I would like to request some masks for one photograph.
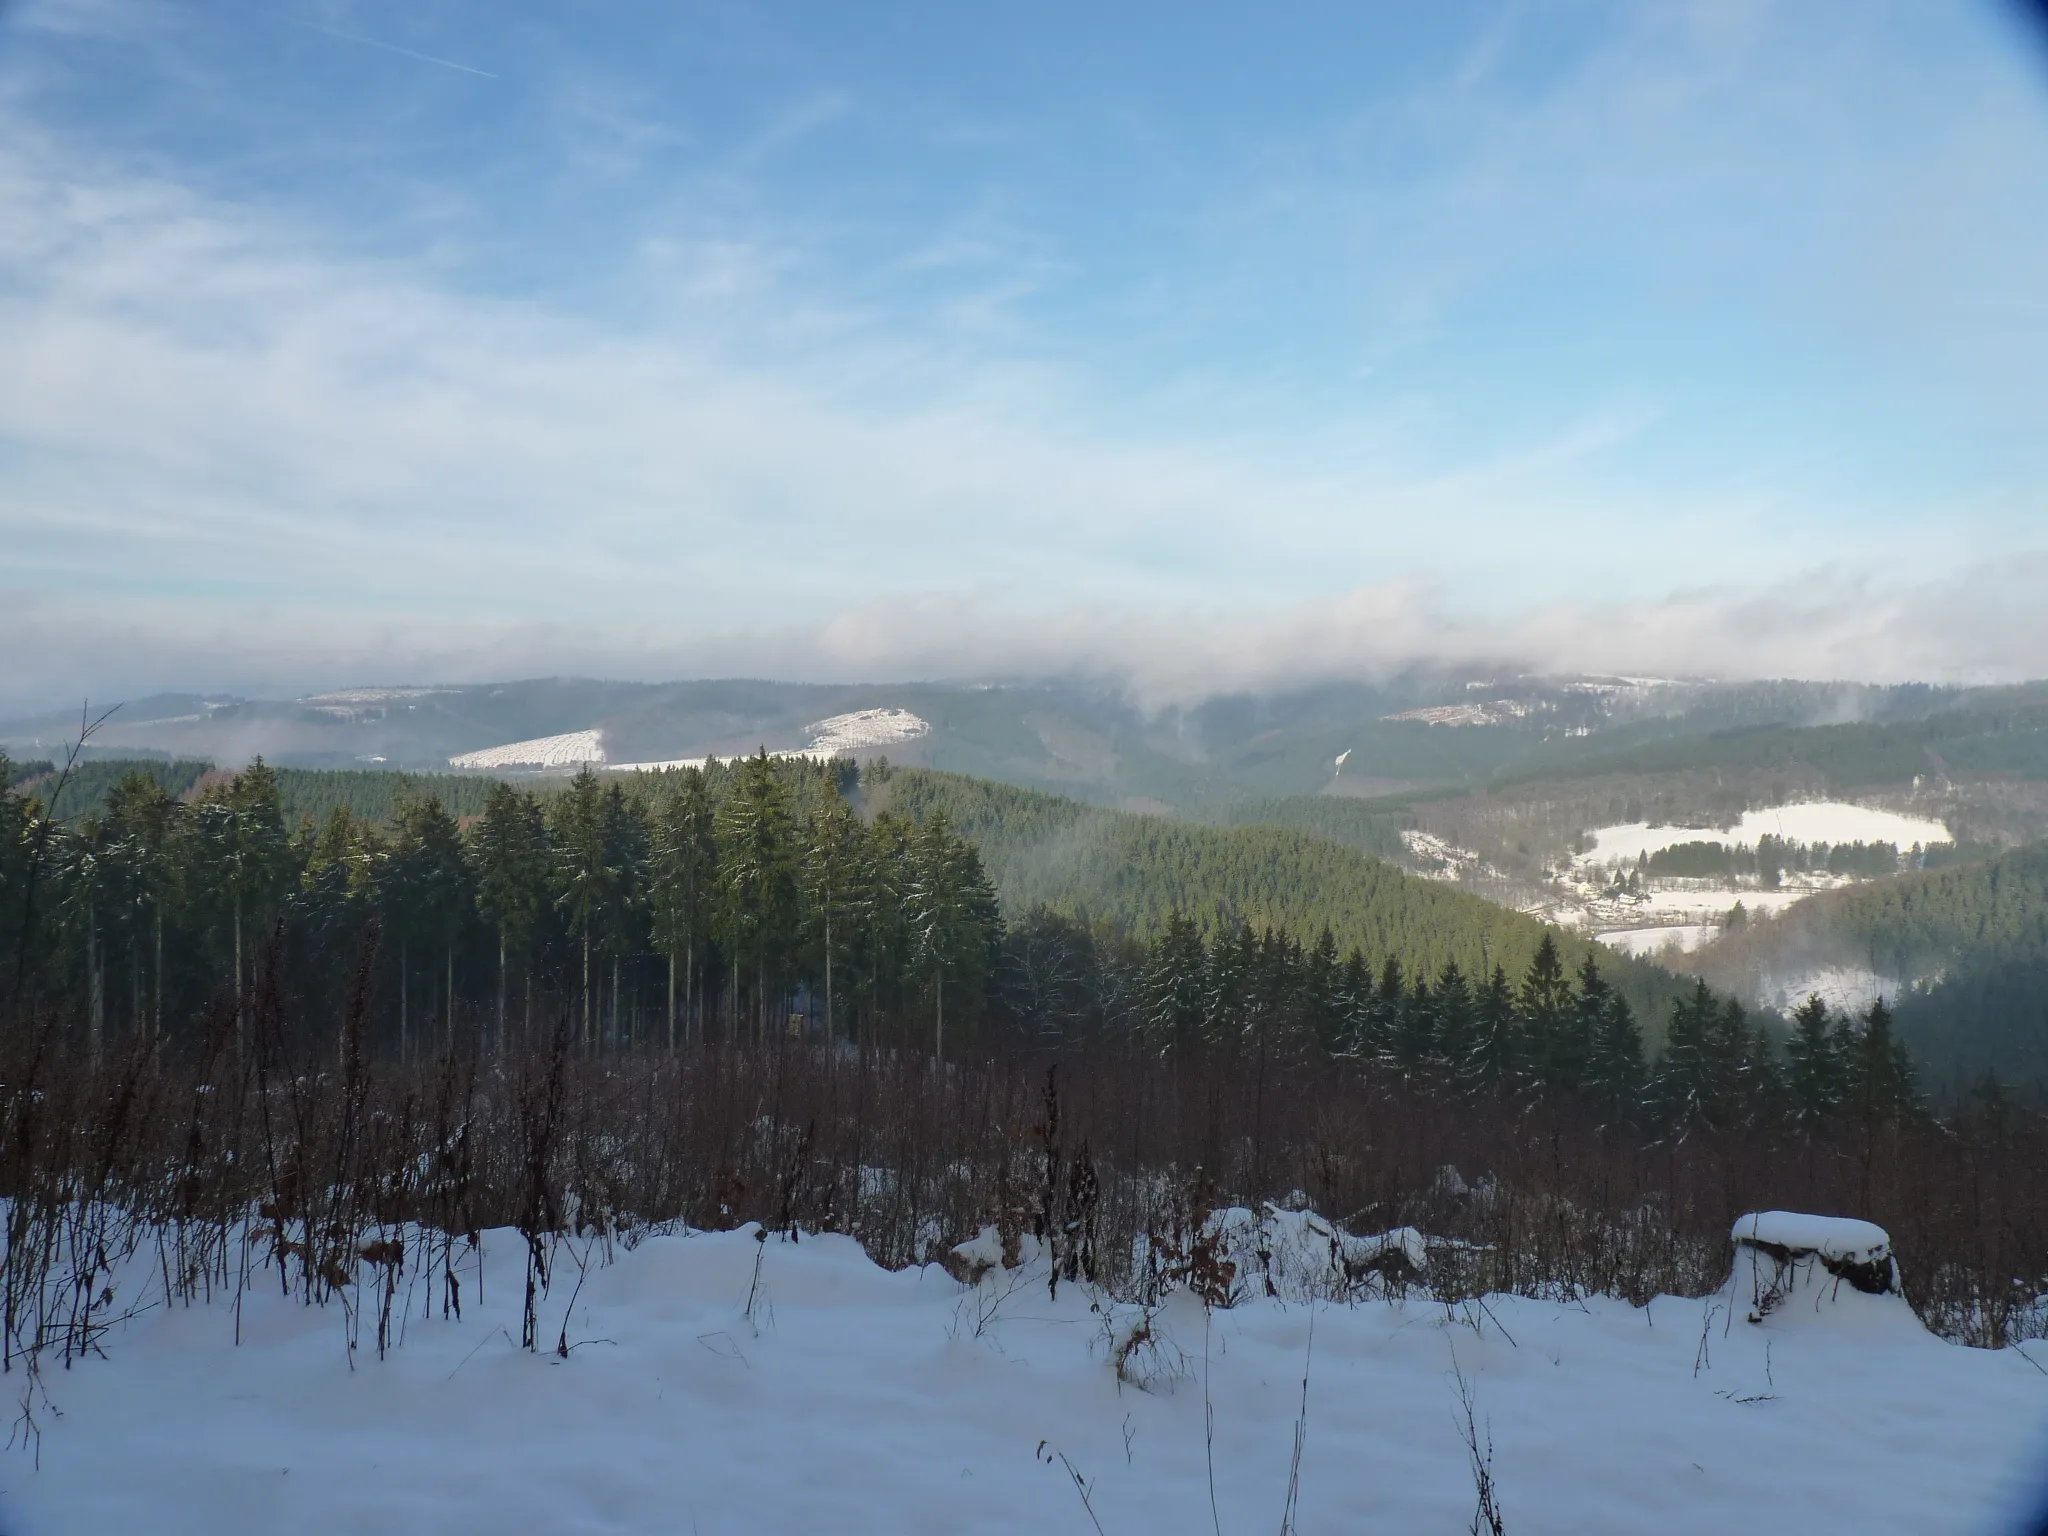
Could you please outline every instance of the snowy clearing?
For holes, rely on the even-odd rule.
[[[1710,842],[1730,847],[1751,846],[1766,835],[1801,844],[1893,843],[1901,850],[1953,840],[1943,823],[1849,803],[1829,801],[1800,803],[1747,813],[1732,828],[1657,826],[1633,822],[1595,829],[1593,849],[1580,856],[1580,864],[1598,866],[1635,862],[1639,857],[1691,842]]]
[[[811,739],[805,749],[808,754],[830,756],[853,753],[872,748],[893,745],[920,738],[931,733],[931,724],[904,708],[875,708],[837,715],[814,723],[806,728]]]
[[[602,765],[606,762],[601,730],[590,729],[523,741],[450,757],[449,766],[459,769],[486,770],[520,768],[572,768],[587,765]]]
[[[2048,1377],[2017,1350],[1973,1351],[1932,1338],[1897,1296],[1865,1295],[1805,1271],[1777,1280],[1766,1316],[1750,1324],[1765,1279],[1738,1271],[1719,1298],[1571,1304],[1499,1297],[1454,1311],[1423,1299],[1328,1306],[1257,1300],[1209,1315],[1183,1292],[1149,1319],[1070,1284],[1049,1300],[1043,1269],[995,1270],[970,1291],[935,1266],[890,1274],[841,1236],[758,1242],[745,1231],[651,1237],[590,1273],[572,1310],[577,1268],[563,1256],[537,1356],[518,1351],[522,1243],[509,1230],[484,1234],[485,1272],[465,1275],[463,1321],[421,1317],[426,1285],[413,1295],[404,1344],[381,1364],[369,1349],[346,1361],[340,1307],[308,1308],[257,1286],[242,1300],[240,1349],[230,1306],[153,1311],[108,1336],[108,1358],[50,1373],[39,1468],[22,1452],[6,1464],[3,1523],[18,1532],[488,1531],[607,1532],[1056,1532],[1177,1533],[1211,1530],[1204,1392],[1214,1409],[1213,1496],[1223,1531],[1279,1528],[1298,1422],[1303,1426],[1297,1528],[1305,1533],[1465,1531],[1474,1502],[1456,1372],[1467,1380],[1512,1533],[1723,1533],[1764,1523],[1794,1531],[1919,1532],[2004,1530],[2048,1444]],[[1145,1321],[1144,1387],[1119,1381],[1109,1358]],[[551,1352],[567,1312],[568,1359]]]
[[[1758,980],[1754,995],[1759,1005],[1786,1013],[1795,1009],[1810,996],[1817,995],[1833,1010],[1852,1015],[1862,1015],[1879,997],[1895,1001],[1910,985],[1904,980],[1863,967],[1844,965],[1824,965],[1803,969],[1785,976],[1766,974]]]
[[[1600,932],[1594,935],[1596,941],[1621,953],[1640,958],[1652,957],[1666,953],[1688,954],[1696,951],[1718,934],[1720,928],[1714,924],[1676,924],[1672,925]]]

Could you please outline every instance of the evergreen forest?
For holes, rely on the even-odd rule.
[[[1340,847],[1276,828],[1202,829],[930,772],[760,756],[609,780],[588,771],[538,792],[503,782],[249,769],[192,775],[182,796],[168,764],[130,765],[111,786],[84,780],[79,814],[54,816],[33,789],[46,784],[60,808],[73,784],[48,773],[0,797],[0,965],[8,1011],[46,1018],[89,1057],[136,1038],[176,1051],[222,1030],[239,1039],[262,994],[289,999],[298,1030],[338,1039],[352,1009],[369,1046],[404,1064],[456,1049],[497,1054],[565,1038],[588,1058],[787,1038],[948,1056],[992,1048],[1059,1054],[1107,1042],[1160,1058],[1221,1049],[1273,1068],[1363,1069],[1439,1099],[1573,1105],[1602,1125],[1664,1130],[1912,1110],[1914,1076],[1882,1007],[1852,1022],[1813,1003],[1782,1042],[1730,1000]],[[348,792],[382,776],[383,816],[364,815]],[[286,781],[300,784],[298,817],[287,813]],[[477,809],[452,812],[445,789]]]

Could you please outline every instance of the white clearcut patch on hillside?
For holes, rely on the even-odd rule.
[[[1896,999],[1909,988],[1906,981],[1863,967],[1844,965],[1829,965],[1807,968],[1785,976],[1766,974],[1757,981],[1756,996],[1760,1005],[1789,1013],[1811,996],[1819,996],[1833,1011],[1861,1016],[1878,998]]]
[[[930,734],[930,724],[910,711],[898,708],[876,708],[841,714],[814,723],[806,728],[810,739],[805,753],[812,755],[833,756],[897,744]]]
[[[452,757],[448,760],[451,767],[464,769],[554,768],[577,767],[587,764],[600,765],[606,763],[601,730],[591,729],[518,742]]]
[[[1666,953],[1688,954],[1700,948],[1719,933],[1717,924],[1675,924],[1664,926],[1607,931],[1595,934],[1597,941],[1621,953],[1640,958],[1645,958]]]
[[[1686,843],[1705,842],[1731,846],[1753,846],[1765,835],[1803,844],[1892,843],[1904,851],[1916,844],[1923,846],[1953,841],[1943,823],[1845,802],[1808,802],[1746,813],[1733,828],[1657,826],[1638,822],[1599,828],[1593,834],[1596,845],[1579,860],[1586,865],[1632,864],[1641,856]]]
[[[648,1237],[591,1271],[571,1309],[577,1269],[564,1253],[541,1316],[542,1354],[519,1351],[522,1242],[510,1230],[485,1233],[483,1274],[465,1265],[462,1321],[442,1320],[438,1277],[403,1276],[404,1342],[387,1360],[344,1356],[341,1308],[309,1308],[258,1284],[234,1307],[156,1308],[105,1336],[106,1355],[46,1374],[39,1463],[17,1450],[0,1495],[3,1528],[37,1533],[445,1532],[1060,1533],[1094,1529],[1067,1469],[1086,1479],[1095,1521],[1117,1536],[1211,1531],[1210,1469],[1221,1530],[1246,1533],[1279,1526],[1307,1372],[1297,1526],[1302,1532],[1467,1530],[1474,1501],[1452,1367],[1470,1382],[1509,1531],[1521,1536],[1717,1536],[1748,1529],[1880,1534],[2010,1530],[2048,1439],[2048,1377],[2014,1351],[1972,1351],[1931,1338],[1897,1297],[1804,1292],[1752,1325],[1730,1289],[1704,1300],[1550,1302],[1501,1297],[1453,1310],[1422,1296],[1333,1306],[1252,1297],[1209,1315],[1184,1292],[1150,1317],[1067,1283],[1050,1299],[1043,1264],[989,1274],[971,1291],[934,1266],[890,1274],[841,1236],[757,1242],[748,1231]],[[1109,1359],[1144,1323],[1145,1388],[1118,1381]],[[1326,1263],[1332,1234],[1302,1218],[1287,1235],[1301,1263]],[[120,1299],[144,1293],[146,1262],[117,1277]],[[1377,1254],[1421,1247],[1401,1232],[1372,1240]],[[567,1359],[552,1353],[566,1317]]]

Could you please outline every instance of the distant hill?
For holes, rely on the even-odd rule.
[[[1227,822],[1242,819],[1241,802],[1432,793],[1547,777],[1764,764],[1821,753],[1857,782],[1929,771],[1928,742],[1958,771],[2039,767],[2034,744],[1963,738],[1999,735],[1993,715],[2011,722],[2048,708],[2048,695],[2023,690],[1887,689],[1812,683],[1701,684],[1650,680],[1413,675],[1389,680],[1227,696],[1146,711],[1116,690],[1061,682],[800,684],[741,679],[646,684],[563,678],[441,687],[361,687],[278,701],[168,693],[124,704],[95,738],[105,753],[174,756],[237,765],[260,753],[277,766],[445,771],[449,758],[539,738],[597,730],[610,762],[659,761],[799,746],[814,721],[863,709],[907,709],[931,725],[929,735],[888,751],[895,760],[1056,792],[1096,804],[1161,809]],[[79,721],[69,710],[0,722],[0,740],[17,758],[56,757]],[[1962,711],[1966,725],[1924,724]]]
[[[1788,980],[1849,976],[1895,1000],[1900,1030],[1934,1087],[1964,1087],[1990,1071],[2006,1083],[2048,1087],[2048,843],[2031,845],[1979,863],[1919,872],[1815,897],[1773,921],[1753,923],[1694,958],[1700,972],[1718,987],[1745,992],[1759,975]]]
[[[1593,947],[1586,941],[1441,883],[1415,878],[1386,862],[1298,831],[1267,825],[1219,828],[1089,806],[1068,799],[938,772],[904,770],[865,790],[870,809],[891,808],[921,816],[942,808],[958,830],[977,844],[1007,911],[1014,915],[1040,903],[1069,914],[1108,919],[1148,938],[1178,909],[1205,927],[1236,923],[1277,926],[1308,942],[1327,924],[1342,951],[1357,945],[1376,964],[1389,957],[1433,973],[1453,958],[1470,974],[1498,961],[1518,977],[1548,931],[1574,968]],[[1634,1004],[1649,1039],[1660,1040],[1671,1003],[1688,985],[1660,967],[1600,951],[1599,964]]]

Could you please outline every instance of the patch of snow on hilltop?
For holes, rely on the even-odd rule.
[[[1516,700],[1499,699],[1478,703],[1464,703],[1426,707],[1383,716],[1381,720],[1390,722],[1418,721],[1431,726],[1460,727],[1495,725],[1526,717],[1530,712],[1529,706]]]
[[[851,712],[827,718],[806,727],[811,738],[804,755],[830,757],[913,740],[930,734],[930,724],[910,711],[898,708],[876,708]]]
[[[601,730],[590,729],[522,741],[450,757],[449,766],[460,769],[567,768],[606,763]]]

